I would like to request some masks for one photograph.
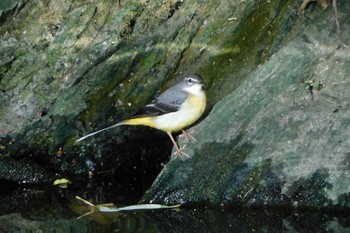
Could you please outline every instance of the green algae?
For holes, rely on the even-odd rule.
[[[195,44],[185,51],[185,56],[180,66],[180,69],[186,69],[185,66],[188,66],[204,76],[211,87],[208,92],[210,105],[216,102],[225,95],[237,87],[246,77],[251,72],[260,64],[264,63],[268,58],[286,42],[285,38],[290,37],[290,31],[300,29],[300,25],[295,24],[298,17],[298,13],[295,9],[296,3],[293,1],[274,1],[268,2],[260,1],[255,4],[251,2],[246,4],[244,14],[238,18],[227,15],[226,19],[221,16],[216,22],[210,22],[201,29],[194,39]],[[235,6],[227,6],[232,8],[233,15],[239,15],[239,5]],[[199,41],[198,36],[202,36],[203,44],[197,44]],[[290,15],[289,19],[284,16]]]

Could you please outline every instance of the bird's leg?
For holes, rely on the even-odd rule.
[[[171,133],[169,132],[167,132],[167,133],[174,145],[178,153],[179,151],[180,155],[182,153],[178,145],[174,139]]]
[[[180,148],[179,147],[175,140],[174,139],[171,133],[169,132],[167,132],[167,133],[174,145],[176,149],[176,153],[175,151],[174,155],[177,154],[183,159],[185,157],[188,157],[189,159],[190,156],[181,150],[183,150],[185,148],[186,144],[184,147]],[[184,157],[182,157],[183,155]]]
[[[193,131],[191,133],[184,130],[182,130],[182,134],[179,136],[185,136],[188,141],[194,140],[192,141],[197,141],[191,134]]]

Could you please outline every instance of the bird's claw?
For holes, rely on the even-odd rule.
[[[180,158],[183,160],[192,157],[183,151],[187,145],[186,143],[184,146],[178,149],[176,149],[176,150],[172,155],[173,158],[179,157]]]
[[[196,131],[194,130],[193,130],[190,132],[188,132],[184,130],[182,130],[182,134],[177,137],[184,137],[182,136],[186,137],[187,141],[191,142],[190,141],[192,140],[193,141],[198,141],[190,134]]]

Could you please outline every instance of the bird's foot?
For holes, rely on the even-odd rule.
[[[183,160],[190,158],[191,156],[184,152],[184,150],[187,145],[186,143],[184,146],[180,148],[176,147],[176,151],[172,154],[172,158],[176,158],[178,157]]]
[[[186,137],[187,141],[198,141],[190,134],[192,133],[196,130],[192,130],[191,132],[188,132],[184,130],[182,130],[182,134],[177,137],[184,137],[182,136]]]

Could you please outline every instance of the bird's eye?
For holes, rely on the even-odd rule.
[[[190,78],[189,77],[188,82],[191,84],[193,80]]]

